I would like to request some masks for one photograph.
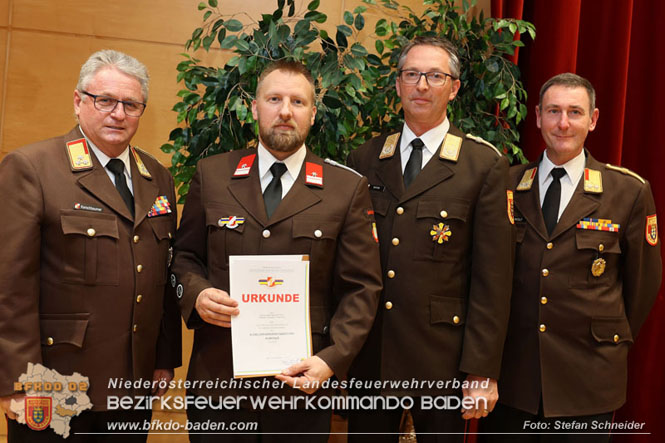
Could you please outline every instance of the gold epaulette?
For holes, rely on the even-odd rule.
[[[502,156],[501,152],[492,144],[489,142],[478,136],[473,135],[469,133],[465,135],[467,136],[466,137],[477,142],[478,143],[483,144],[491,148],[495,151],[498,156]]]
[[[623,167],[612,165],[608,163],[608,164],[604,165],[609,169],[614,170],[633,177],[640,181],[643,184],[647,183],[646,182],[641,176],[634,172],[624,167]]]

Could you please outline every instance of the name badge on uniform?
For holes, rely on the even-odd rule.
[[[241,158],[239,162],[233,175],[233,177],[245,177],[249,175],[252,166],[256,158],[256,154],[252,154]]]
[[[147,216],[149,217],[153,217],[161,215],[165,215],[171,213],[172,213],[171,207],[169,202],[167,196],[158,196],[152,206]]]

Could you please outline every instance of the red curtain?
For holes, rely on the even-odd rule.
[[[543,151],[544,143],[535,122],[535,111],[540,87],[549,77],[562,72],[574,72],[589,79],[595,87],[600,115],[597,129],[589,135],[586,146],[599,161],[622,165],[638,173],[651,182],[661,225],[665,219],[665,151],[657,129],[665,124],[659,110],[665,100],[665,33],[660,27],[665,16],[665,2],[658,0],[564,0],[553,1],[492,0],[492,16],[524,19],[535,24],[537,36],[534,42],[527,37],[517,59],[529,97],[528,104],[529,115],[521,127],[521,146],[529,160],[533,160]],[[665,298],[662,286],[658,298],[630,353],[628,399],[626,405],[617,412],[615,421],[633,420],[646,423],[642,432],[652,433],[650,438],[643,435],[615,435],[613,442],[665,441],[665,423],[662,400],[665,396]]]

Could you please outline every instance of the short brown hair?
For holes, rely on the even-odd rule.
[[[573,73],[568,72],[556,75],[552,77],[544,83],[540,90],[538,107],[542,110],[542,103],[545,92],[552,86],[562,86],[572,88],[582,87],[586,89],[588,95],[590,106],[590,110],[591,114],[595,108],[596,93],[594,88],[590,81],[585,78]]]
[[[457,49],[454,44],[444,37],[432,36],[418,36],[404,46],[401,51],[398,62],[398,68],[400,71],[405,62],[407,54],[413,47],[425,45],[432,46],[442,49],[449,55],[449,67],[452,76],[456,79],[460,79],[461,70],[459,56],[457,52]]]
[[[292,74],[299,74],[304,76],[310,84],[312,89],[312,102],[314,102],[315,94],[315,85],[313,77],[310,71],[301,63],[294,60],[281,59],[269,63],[259,76],[256,89],[256,96],[257,96],[263,82],[268,75],[276,70],[288,72]]]

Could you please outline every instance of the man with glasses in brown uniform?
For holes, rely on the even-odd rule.
[[[176,228],[176,204],[173,181],[167,170],[153,157],[130,144],[148,99],[148,75],[145,66],[132,57],[110,49],[94,53],[83,65],[73,99],[78,125],[64,136],[28,145],[9,153],[0,164],[0,198],[7,216],[0,234],[0,356],[0,404],[8,419],[8,442],[63,441],[51,428],[36,432],[19,423],[10,407],[11,398],[23,402],[24,393],[14,391],[14,385],[30,364],[40,364],[67,377],[76,372],[88,378],[91,408],[72,418],[68,441],[106,441],[109,422],[144,422],[150,419],[150,411],[107,410],[108,396],[162,395],[173,374],[173,368],[180,365],[180,321],[175,299],[164,294],[172,238]],[[142,381],[141,387],[114,387],[110,380]],[[128,441],[146,441],[147,434],[122,435]],[[51,414],[67,414],[53,405]]]
[[[380,389],[353,391],[360,396],[380,394],[413,397],[412,415],[419,442],[438,441],[464,441],[465,419],[487,416],[497,399],[496,380],[499,374],[503,343],[507,327],[512,269],[511,215],[508,188],[508,161],[490,144],[479,138],[462,132],[450,124],[446,114],[447,106],[460,89],[460,63],[455,47],[444,38],[418,37],[404,47],[400,56],[396,86],[402,105],[405,123],[401,132],[377,137],[350,154],[347,164],[368,178],[379,238],[384,285],[378,314],[367,342],[352,366],[351,376],[362,380],[385,382]],[[397,442],[402,408],[396,410],[352,411],[349,418],[349,441],[367,441],[368,436],[355,433],[374,433],[371,441]],[[427,396],[449,396],[473,399],[473,406],[461,408],[450,398],[451,409],[428,408]],[[401,382],[396,387],[389,382]]]

